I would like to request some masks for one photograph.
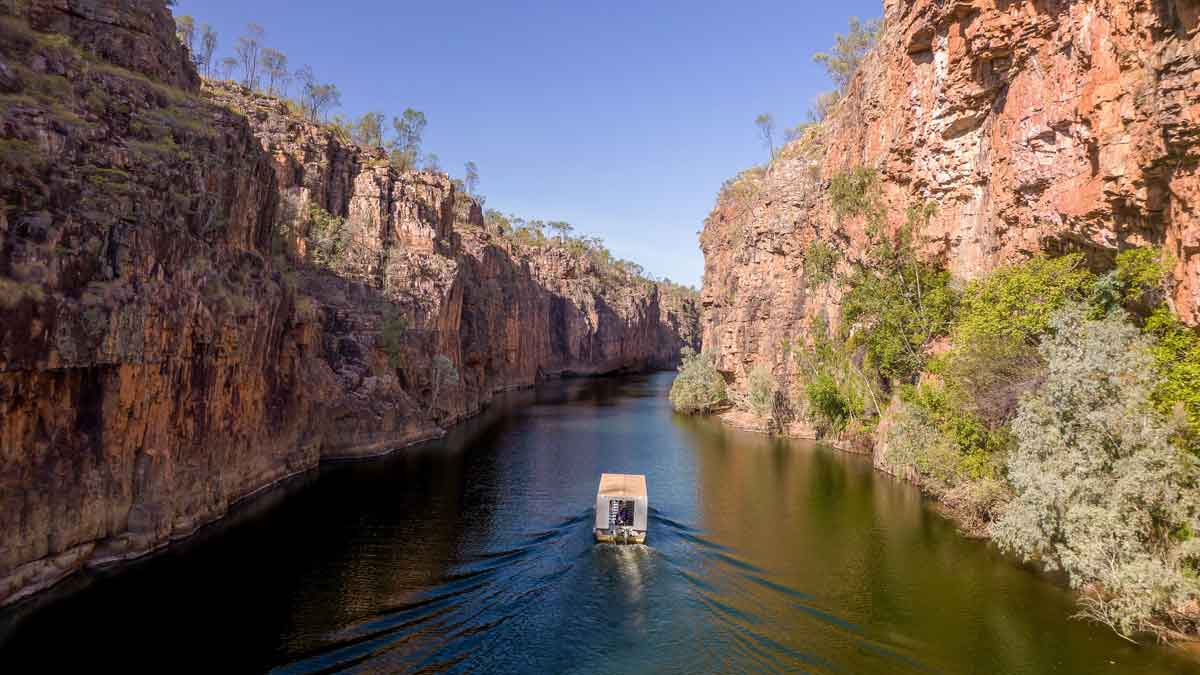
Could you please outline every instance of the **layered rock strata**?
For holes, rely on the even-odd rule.
[[[0,604],[17,600],[87,565],[143,555],[225,514],[232,503],[329,458],[367,456],[440,434],[444,426],[482,409],[495,392],[563,373],[596,373],[672,366],[680,347],[697,338],[696,306],[666,298],[652,282],[607,276],[589,260],[551,247],[528,251],[484,227],[479,205],[439,173],[395,171],[380,150],[359,148],[327,127],[302,120],[279,102],[232,86],[202,86],[161,0],[33,0],[0,4]],[[334,223],[337,257],[313,265],[314,222]],[[438,376],[436,356],[444,356],[459,377]]]
[[[789,388],[798,377],[787,346],[805,338],[811,319],[821,315],[838,324],[841,291],[836,284],[806,277],[805,258],[819,241],[837,251],[842,274],[868,247],[863,218],[837,218],[828,193],[833,176],[861,167],[875,169],[891,229],[903,225],[909,207],[934,206],[933,214],[915,235],[919,251],[965,281],[1040,252],[1082,251],[1100,268],[1125,246],[1160,246],[1174,262],[1172,306],[1188,323],[1200,323],[1200,34],[1197,29],[1200,5],[1192,0],[997,1],[886,0],[884,32],[832,116],[789,145],[764,169],[748,171],[727,183],[704,227],[703,343],[717,354],[720,370],[739,388],[754,365],[765,364]]]

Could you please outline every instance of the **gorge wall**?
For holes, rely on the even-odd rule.
[[[233,502],[326,459],[370,455],[440,434],[445,426],[480,410],[496,392],[553,376],[671,367],[685,343],[698,348],[697,304],[645,279],[614,274],[558,246],[523,247],[484,225],[480,205],[440,173],[395,171],[381,150],[357,147],[329,128],[292,115],[283,103],[231,85],[201,84],[162,0],[34,0],[0,4],[0,605],[44,588],[82,567],[142,555],[221,517]],[[305,256],[317,236],[313,212],[333,222],[340,255],[320,266]],[[435,357],[445,357],[458,373],[457,382],[436,376]]]
[[[867,247],[864,218],[836,218],[829,194],[831,177],[860,166],[876,169],[891,228],[902,226],[908,207],[932,204],[937,210],[915,235],[922,255],[942,261],[958,279],[968,280],[1040,252],[1082,251],[1099,266],[1127,246],[1151,245],[1169,252],[1174,263],[1172,306],[1187,323],[1200,323],[1200,60],[1199,3],[1194,0],[1001,1],[886,0],[884,31],[832,116],[786,146],[767,167],[746,172],[726,183],[704,228],[703,344],[717,355],[718,368],[739,388],[754,365],[767,365],[781,382],[795,382],[798,366],[787,355],[786,343],[804,339],[810,319],[824,313],[834,325],[840,320],[840,288],[806,278],[804,260],[814,240],[824,242],[840,253],[839,273],[846,273]]]

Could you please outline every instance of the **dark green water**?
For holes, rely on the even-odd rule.
[[[332,466],[251,505],[177,549],[114,573],[77,579],[37,602],[0,615],[0,672],[147,671],[408,671],[567,672],[1076,673],[1200,673],[1198,662],[1175,650],[1131,645],[1099,627],[1068,619],[1074,610],[1067,591],[998,555],[984,543],[964,540],[910,488],[872,471],[867,460],[816,446],[732,432],[709,421],[672,416],[665,397],[672,375],[566,382],[519,395],[440,442],[378,460]],[[602,471],[646,473],[653,512],[646,547],[596,546],[590,537],[594,491]]]

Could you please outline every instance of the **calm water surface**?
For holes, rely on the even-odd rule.
[[[910,488],[872,471],[867,461],[821,447],[736,433],[708,421],[673,416],[665,397],[672,375],[565,382],[518,395],[437,443],[378,460],[332,466],[252,504],[182,547],[116,572],[80,578],[36,602],[0,616],[0,672],[131,671],[471,671],[563,673],[618,672],[1023,673],[1200,673],[1198,662],[1170,649],[1132,646],[1098,627],[1071,620],[1072,599],[1060,586],[995,554],[986,544],[964,540]],[[653,512],[646,547],[596,546],[590,538],[594,492],[603,471],[646,473]]]

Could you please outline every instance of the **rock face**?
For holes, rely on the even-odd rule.
[[[739,386],[754,364],[768,364],[782,381],[794,378],[796,365],[787,358],[785,341],[803,339],[810,318],[824,313],[835,324],[839,317],[839,291],[831,285],[805,278],[804,258],[815,240],[830,244],[846,262],[860,256],[867,243],[862,218],[838,220],[830,207],[829,179],[859,166],[877,170],[892,227],[902,225],[908,207],[935,204],[936,212],[917,234],[924,255],[942,260],[958,278],[969,279],[1038,252],[1084,251],[1097,265],[1111,259],[1123,246],[1152,245],[1168,251],[1175,261],[1173,303],[1178,313],[1192,324],[1200,322],[1200,46],[1200,4],[1192,0],[994,1],[886,0],[883,38],[858,72],[838,110],[822,125],[787,146],[767,168],[746,173],[727,183],[704,227],[703,342],[718,354],[720,369]]]
[[[222,516],[233,502],[328,458],[370,455],[440,434],[446,425],[480,410],[495,392],[554,375],[670,367],[681,346],[698,338],[696,307],[645,282],[606,277],[587,261],[550,246],[529,252],[484,227],[480,207],[441,174],[394,171],[380,150],[358,148],[329,129],[292,116],[279,102],[230,86],[201,86],[162,0],[34,0],[0,5],[0,605],[45,587],[83,566],[141,555]],[[305,262],[321,235],[313,223],[334,223],[338,256],[322,265]],[[452,365],[459,378],[438,377],[434,356]]]

